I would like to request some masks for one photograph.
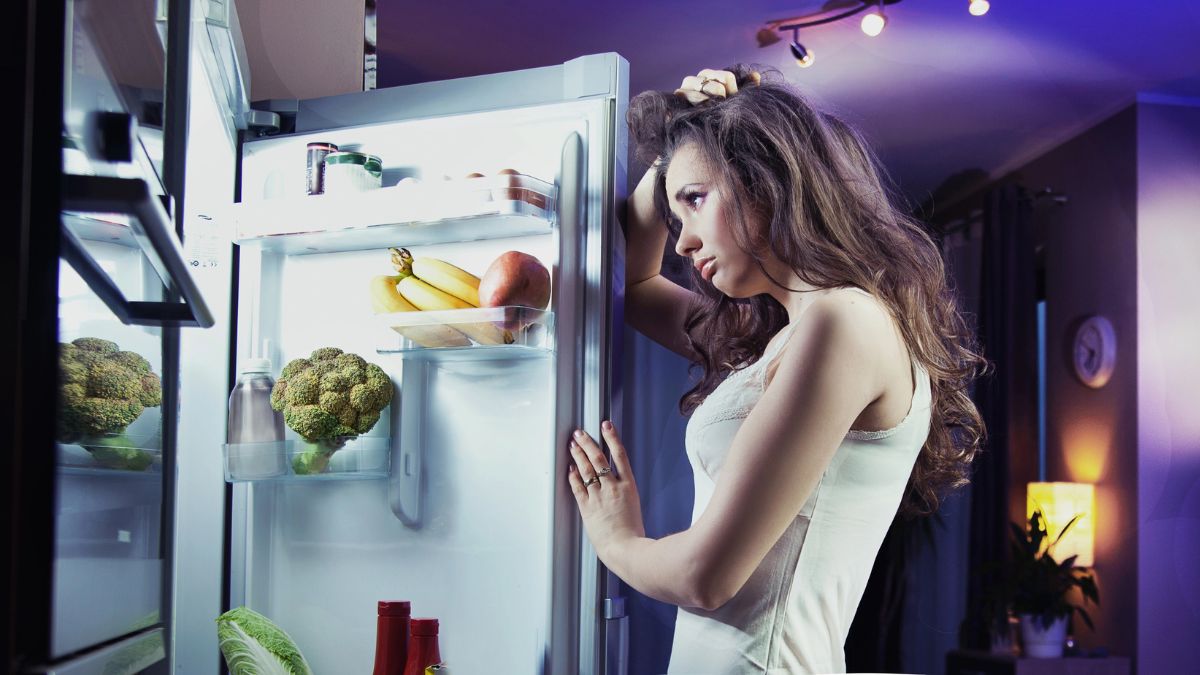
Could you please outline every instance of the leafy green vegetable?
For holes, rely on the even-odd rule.
[[[141,672],[155,663],[164,659],[166,655],[162,631],[153,634],[148,637],[120,650],[105,663],[102,675],[128,675]]]
[[[288,634],[264,616],[245,607],[238,607],[223,614],[216,620],[219,646],[224,656],[231,675],[312,675],[312,671],[298,648]]]

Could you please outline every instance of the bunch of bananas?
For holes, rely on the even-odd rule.
[[[445,261],[427,257],[414,258],[406,248],[390,248],[391,260],[397,271],[397,275],[380,275],[371,279],[370,288],[373,310],[376,314],[387,313],[475,308],[479,306],[479,278]],[[394,327],[395,330],[420,346],[429,348],[467,346],[473,342],[483,345],[511,344],[514,340],[511,332],[488,321],[475,323],[435,324]]]

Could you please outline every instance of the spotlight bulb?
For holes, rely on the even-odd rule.
[[[796,41],[791,41],[790,48],[792,54],[796,60],[798,66],[804,68],[810,67],[814,61],[814,56],[812,51],[807,49],[802,45]]]
[[[982,16],[987,13],[990,8],[990,3],[986,0],[970,0],[969,9],[970,14],[977,16]]]
[[[878,36],[882,31],[886,25],[886,17],[876,12],[871,12],[863,17],[861,21],[861,28],[864,33],[871,37]]]

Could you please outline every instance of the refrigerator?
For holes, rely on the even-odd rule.
[[[7,459],[14,517],[4,527],[11,548],[6,659],[10,672],[222,672],[214,620],[227,609],[244,605],[267,616],[292,636],[316,673],[369,673],[374,657],[377,600],[409,600],[415,617],[439,618],[442,656],[454,673],[625,673],[627,622],[619,581],[602,567],[586,540],[566,481],[569,433],[580,426],[597,437],[602,419],[620,420],[623,239],[616,215],[625,193],[627,63],[617,54],[588,55],[542,68],[251,107],[242,39],[231,2],[27,2],[28,79],[22,197],[21,244],[12,255],[21,279],[13,372],[13,454]],[[285,365],[328,346],[357,355],[387,373],[393,396],[370,430],[341,442],[318,470],[300,469],[295,457],[315,447],[290,428],[280,443],[226,443],[229,392],[249,360],[266,358],[276,379]],[[446,261],[480,276],[502,252],[533,254],[550,271],[552,294],[545,309],[511,307],[377,314],[368,288],[372,277],[393,273],[392,248]],[[142,400],[135,420],[100,430],[78,420],[100,394],[97,360],[113,358],[118,349],[149,391],[161,382],[161,401]],[[309,143],[330,143],[381,158],[380,188],[307,195]],[[411,337],[432,325],[460,328],[459,339],[436,344]]]

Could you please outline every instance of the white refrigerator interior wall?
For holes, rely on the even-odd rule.
[[[411,600],[414,615],[440,619],[443,658],[465,672],[537,672],[544,660],[549,618],[551,518],[554,510],[555,357],[430,363],[424,367],[375,349],[395,344],[398,336],[373,317],[367,283],[373,275],[393,273],[386,250],[286,256],[245,245],[242,257],[239,309],[238,359],[254,356],[268,339],[274,370],[325,345],[353,352],[386,369],[399,389],[404,377],[423,376],[424,417],[401,421],[398,397],[368,435],[398,441],[405,423],[423,426],[422,526],[408,528],[390,511],[387,480],[236,485],[235,498],[244,505],[245,551],[233,561],[235,598],[277,620],[296,640],[317,672],[366,672],[372,667],[377,600]],[[304,198],[305,143],[317,140],[356,145],[383,158],[385,189],[407,175],[429,182],[510,168],[551,182],[557,178],[562,144],[571,131],[586,132],[587,119],[566,105],[550,111],[521,110],[346,129],[257,142],[245,150],[242,199]],[[442,258],[480,275],[503,250],[521,250],[557,267],[558,236],[550,231],[542,235],[416,247],[412,253]]]

